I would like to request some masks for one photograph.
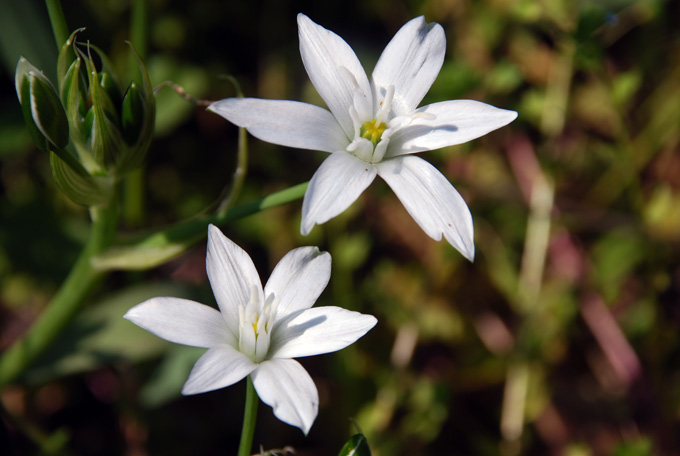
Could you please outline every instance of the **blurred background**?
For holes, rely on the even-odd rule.
[[[216,100],[236,94],[224,75],[234,76],[246,96],[300,100],[323,105],[309,80],[299,57],[296,16],[300,11],[347,40],[369,73],[384,47],[403,24],[418,14],[443,26],[448,40],[444,66],[423,103],[467,97],[520,113],[516,122],[471,143],[420,154],[444,173],[468,202],[475,223],[476,260],[470,264],[446,242],[436,243],[423,233],[384,182],[378,179],[348,211],[303,237],[299,233],[300,201],[222,226],[224,233],[251,254],[264,278],[290,248],[316,244],[333,255],[333,275],[318,305],[336,305],[376,315],[380,322],[366,337],[342,352],[300,360],[318,384],[321,410],[309,436],[275,419],[270,408],[260,404],[255,443],[267,450],[291,445],[299,455],[336,455],[358,422],[376,455],[504,455],[632,456],[680,454],[680,3],[660,0],[444,0],[210,1],[148,0],[147,66],[154,86],[170,79],[201,100]],[[0,392],[3,405],[0,454],[146,455],[235,454],[240,434],[245,383],[203,395],[182,398],[178,392],[200,351],[163,342],[121,318],[129,307],[155,295],[180,296],[215,304],[205,274],[205,245],[202,239],[191,251],[164,265],[147,271],[110,273],[63,336],[13,385]],[[34,147],[24,125],[14,86],[14,71],[20,54],[53,78],[57,52],[43,1],[4,0],[0,8],[0,40],[3,62],[0,90],[0,350],[4,350],[31,325],[65,277],[88,235],[88,210],[69,201],[54,187],[47,155]],[[123,206],[120,236],[161,227],[196,215],[210,207],[230,184],[236,161],[237,128],[166,88],[158,92],[156,132],[134,207]],[[239,202],[245,202],[308,180],[326,154],[283,148],[250,138],[249,171]],[[129,58],[131,0],[62,0],[69,28],[87,27],[81,36],[107,52],[124,75]]]

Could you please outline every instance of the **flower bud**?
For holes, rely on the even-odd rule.
[[[25,58],[21,57],[17,66],[15,81],[17,93],[25,120],[36,145],[43,150],[47,150],[50,142],[54,148],[63,149],[69,142],[69,126],[64,109],[54,87],[41,71],[28,62]]]
[[[114,76],[113,68],[106,55],[96,47],[88,44],[85,48],[77,47],[76,38],[81,29],[73,32],[60,51],[57,64],[58,92],[44,74],[22,57],[17,66],[15,84],[24,117],[32,138],[40,149],[49,152],[53,176],[58,187],[75,202],[90,205],[103,204],[112,192],[116,180],[142,164],[152,138],[155,119],[155,99],[146,68],[132,46],[131,50],[138,61],[143,84],[130,83],[124,97]],[[99,57],[96,65],[93,56]]]
[[[137,85],[133,80],[130,84],[124,96],[121,111],[121,127],[124,140],[129,145],[134,145],[140,137],[144,123],[145,110],[144,105],[144,101]]]
[[[140,66],[143,82],[142,88],[134,82],[129,85],[124,97],[115,78],[111,64],[103,52],[89,44],[86,49],[79,49],[75,39],[77,30],[63,47],[59,57],[58,72],[61,76],[60,92],[66,107],[66,113],[73,130],[73,141],[80,157],[88,163],[88,169],[92,172],[109,174],[121,177],[142,163],[152,138],[155,113],[155,101],[152,88],[144,65],[135,53]],[[68,55],[74,55],[75,59],[67,67]],[[95,55],[102,64],[98,66],[94,60]]]
[[[342,448],[338,456],[371,456],[371,451],[366,438],[363,434],[357,433],[352,436],[345,444]]]
[[[155,122],[155,98],[146,67],[132,45],[129,43],[132,52],[138,63],[142,79],[142,86],[133,81],[129,85],[122,102],[120,118],[120,123],[123,137],[128,149],[122,154],[117,165],[117,171],[121,175],[140,166],[143,162],[153,137]]]
[[[100,86],[108,96],[108,97],[112,104],[112,107],[120,106],[122,98],[121,92],[117,82],[115,80],[109,73],[103,72],[98,74],[99,84]]]

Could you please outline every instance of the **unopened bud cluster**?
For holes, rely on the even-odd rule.
[[[155,101],[151,84],[144,64],[131,46],[131,50],[137,59],[141,75],[141,86],[133,81],[124,92],[120,88],[107,57],[93,45],[81,46],[76,43],[77,29],[60,50],[57,67],[58,89],[53,85],[42,72],[21,56],[16,71],[16,88],[24,117],[33,140],[40,149],[49,152],[53,176],[60,189],[75,202],[87,205],[102,204],[108,200],[116,180],[142,164],[152,139],[155,117]],[[100,66],[96,65],[93,55],[99,58]]]

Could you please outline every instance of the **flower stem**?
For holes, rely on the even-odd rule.
[[[91,259],[111,244],[117,220],[117,205],[114,197],[112,202],[105,206],[99,206],[91,208],[92,225],[89,239],[74,266],[47,308],[22,339],[17,340],[0,358],[0,389],[17,379],[32,362],[53,342],[75,315],[85,301],[89,293],[103,276],[103,273],[94,269],[91,264]]]
[[[143,225],[145,214],[145,193],[144,180],[146,168],[144,164],[133,170],[128,174],[123,182],[122,217],[127,225],[137,227]],[[133,0],[131,6],[130,35],[130,41],[137,53],[136,57],[133,51],[129,53],[128,74],[129,80],[138,80],[141,76],[137,60],[137,56],[144,61],[147,55],[147,20],[148,14],[145,0]]]
[[[229,208],[233,206],[239,195],[244,183],[247,172],[248,164],[248,149],[247,130],[242,127],[239,129],[237,151],[237,165],[233,175],[233,182],[227,194],[223,197],[222,201],[217,210],[217,216],[223,216]],[[234,77],[228,76],[227,78],[233,84],[237,97],[242,98],[243,94],[237,81]]]
[[[244,183],[247,172],[248,162],[248,153],[247,132],[245,128],[239,128],[237,160],[237,166],[233,174],[233,181],[229,192],[222,201],[217,211],[217,217],[223,217],[228,209],[233,206],[239,195]]]
[[[238,452],[238,456],[250,456],[255,427],[257,412],[257,408],[259,400],[250,376],[248,376],[243,424],[241,438]]]
[[[206,215],[184,221],[142,237],[138,237],[124,245],[114,246],[108,251],[94,259],[95,265],[98,270],[143,270],[158,266],[178,256],[194,244],[205,238],[209,224],[223,226],[228,223],[265,210],[295,201],[302,198],[309,184],[305,182],[253,201],[229,208],[217,214]]]
[[[61,5],[59,0],[46,0],[46,4],[55,39],[57,47],[57,50],[60,50],[69,37],[69,33],[68,28]]]

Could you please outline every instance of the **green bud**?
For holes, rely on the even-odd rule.
[[[23,62],[29,65],[22,56],[17,67],[16,78],[16,87],[17,93],[21,106],[24,119],[32,139],[38,148],[44,151],[47,151],[47,146],[46,139],[38,128],[33,118],[30,100],[30,83],[28,79],[28,75],[19,70]]]
[[[95,115],[95,111],[94,107],[90,107],[90,109],[86,112],[85,116],[81,118],[81,125],[83,137],[88,140],[92,137],[94,124]]]
[[[148,77],[142,63],[143,89],[131,83],[124,97],[114,76],[113,68],[106,55],[93,45],[78,46],[75,41],[80,29],[73,32],[60,51],[57,64],[58,91],[40,71],[23,58],[19,59],[15,80],[16,90],[29,131],[39,148],[50,153],[51,170],[57,186],[73,201],[90,206],[106,203],[114,188],[116,179],[141,163],[151,140],[155,110],[153,93]]]
[[[125,94],[121,108],[121,127],[124,139],[128,147],[118,162],[117,173],[122,175],[140,166],[143,162],[153,137],[155,122],[155,98],[146,67],[132,45],[128,43],[138,63],[142,79],[141,87],[132,81]]]
[[[108,97],[111,101],[113,108],[120,106],[122,97],[121,92],[117,83],[113,77],[108,73],[99,73],[98,76],[99,80],[99,84],[104,90]]]
[[[367,440],[363,434],[357,433],[352,436],[346,443],[342,448],[338,456],[371,456],[371,452]]]
[[[64,109],[54,87],[41,71],[28,62],[25,58],[21,57],[18,63],[15,79],[15,83],[18,96],[27,125],[36,145],[43,150],[47,150],[48,145],[45,140],[60,150],[69,143],[69,126]]]
[[[75,201],[96,204],[88,194],[98,188],[95,193],[102,194],[101,185],[93,183],[91,176],[108,176],[115,179],[140,166],[144,159],[152,138],[155,121],[155,99],[146,68],[132,46],[131,50],[138,62],[142,79],[141,83],[131,83],[124,95],[114,76],[113,68],[107,56],[94,45],[81,46],[75,41],[82,28],[73,32],[60,51],[57,64],[58,92],[43,74],[24,59],[20,60],[17,68],[16,87],[29,130],[36,143],[42,149],[54,153],[61,161],[55,160],[52,169],[59,186]]]
[[[83,113],[85,110],[85,95],[82,90],[80,69],[81,71],[81,59],[79,58],[74,60],[62,79],[60,81],[60,95],[62,102],[67,108],[67,113],[69,106],[75,106],[78,108],[78,112]],[[68,122],[72,122],[70,118]]]
[[[144,126],[145,115],[144,100],[137,85],[133,82],[130,83],[123,99],[121,111],[121,127],[124,139],[128,145],[134,145],[139,138]]]
[[[66,147],[69,141],[69,127],[65,112],[57,94],[52,85],[44,82],[42,78],[30,74],[28,78],[30,83],[30,94],[31,110],[33,118],[38,128],[49,141],[55,146],[60,149]]]
[[[67,72],[73,67],[72,63],[76,60],[77,56],[74,50],[74,45],[77,34],[84,30],[84,28],[79,28],[74,31],[60,50],[57,63],[57,76],[59,85],[60,93],[63,93],[63,82],[66,77]]]
[[[78,56],[71,64],[69,68],[65,71],[60,83],[61,98],[66,108],[66,114],[71,130],[71,140],[76,150],[80,161],[90,174],[102,174],[104,170],[101,164],[97,163],[90,151],[89,139],[92,135],[92,129],[94,121],[94,113],[91,107],[87,108],[85,91],[87,86],[82,73],[82,59]]]
[[[89,155],[93,158],[96,164],[107,171],[113,171],[124,146],[121,133],[118,127],[118,115],[117,108],[113,103],[105,87],[111,87],[112,82],[105,77],[101,79],[89,51],[87,55],[81,52],[80,57],[84,59],[88,80],[88,101],[92,104],[84,119],[81,132],[86,140]]]

